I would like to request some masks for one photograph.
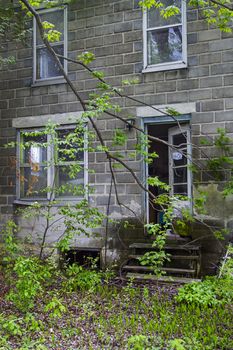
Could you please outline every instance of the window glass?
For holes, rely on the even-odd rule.
[[[39,79],[43,79],[61,76],[61,71],[51,54],[49,53],[47,48],[43,47],[37,49],[37,67],[36,78]],[[59,45],[57,46],[53,46],[54,51],[58,54],[63,55],[64,55],[64,47],[63,45]],[[60,62],[64,65],[64,60],[60,58]]]
[[[62,34],[60,38],[60,41],[64,41],[64,10],[60,9],[62,10],[50,11],[52,12],[41,13],[40,16],[42,22],[46,21],[54,25],[54,27],[53,29],[58,31]],[[39,45],[43,45],[43,41],[42,40],[37,26],[36,35],[36,44]]]
[[[174,183],[186,183],[187,181],[187,167],[182,167],[180,168],[174,168],[173,171],[174,172],[173,177]]]
[[[23,156],[21,160],[21,162],[28,164],[41,164],[47,160],[47,150],[45,146],[45,144],[47,140],[45,136],[44,135],[38,136],[32,136],[28,135],[30,136],[23,136]]]
[[[58,170],[58,173],[56,177],[56,182],[57,188],[58,188],[63,185],[69,185],[66,187],[68,187],[66,191],[58,194],[60,195],[57,196],[62,197],[73,196],[72,187],[77,186],[82,186],[80,187],[84,188],[84,171],[83,169],[78,172],[74,179],[70,174],[70,172],[71,170],[69,166],[59,166],[57,170]]]
[[[149,65],[169,62],[173,62],[182,60],[182,26],[173,27],[155,30],[148,32],[148,63]]]
[[[173,145],[177,147],[178,146],[180,147],[185,146],[186,148],[187,140],[187,132],[183,132],[178,134],[177,134],[173,136]]]
[[[163,18],[160,12],[161,9],[153,7],[145,12],[144,19],[144,37],[145,41],[144,46],[144,69],[151,67],[155,70],[164,70],[166,67],[171,68],[177,68],[186,66],[186,53],[185,22],[185,4],[180,0],[165,0],[163,3],[163,8],[174,6],[179,9],[179,13],[168,18]]]
[[[84,189],[84,142],[84,136],[81,132],[78,136],[73,129],[68,128],[63,130],[56,130],[55,134],[59,137],[53,139],[54,134],[42,135],[38,135],[38,130],[24,132],[20,132],[20,143],[19,148],[20,158],[20,162],[18,170],[18,194],[21,199],[42,199],[46,200],[52,188],[53,197],[83,197],[83,193],[79,193]],[[58,189],[64,185],[68,185],[69,189],[60,193]],[[75,189],[76,185],[80,187],[81,191]]]
[[[187,184],[181,184],[179,185],[175,185],[173,186],[174,192],[174,194],[178,194],[186,196],[188,195]]]
[[[84,153],[83,146],[84,146],[83,142],[84,138],[83,134],[78,135],[77,133],[74,133],[74,130],[66,129],[68,130],[58,130],[59,144],[58,156],[61,161],[64,162],[69,162],[76,161],[83,162],[84,160]]]
[[[20,172],[20,197],[23,198],[37,198],[46,199],[47,197],[47,193],[46,189],[47,185],[47,172],[46,168],[36,163],[34,163],[29,167],[21,167]]]
[[[37,25],[34,33],[36,46],[34,52],[34,79],[37,80],[61,77],[62,73],[54,59],[52,55],[48,51],[41,38]],[[53,11],[41,12],[40,14],[42,22],[46,21],[54,25],[54,29],[60,32],[61,34],[59,42],[55,42],[51,43],[53,48],[56,53],[63,56],[66,55],[65,48],[66,33],[66,29],[64,25],[65,21],[65,9],[51,10]],[[66,68],[64,60],[60,58],[60,61],[64,68]]]
[[[177,24],[181,23],[181,13],[173,16],[166,19],[161,16],[160,14],[160,10],[157,8],[151,8],[148,12],[147,20],[147,24],[148,28],[151,28],[156,27],[169,25],[173,24]],[[179,0],[174,1],[172,0],[164,0],[162,1],[165,7],[171,6],[173,5],[181,9],[181,1]]]

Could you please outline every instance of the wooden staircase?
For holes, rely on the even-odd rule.
[[[165,247],[165,251],[170,255],[169,257],[170,261],[163,266],[162,270],[165,274],[159,278],[153,275],[153,267],[140,265],[139,259],[143,256],[144,253],[152,250],[156,250],[156,248],[152,246],[152,243],[134,243],[129,246],[131,252],[128,257],[127,262],[123,265],[122,270],[125,274],[127,279],[132,278],[136,280],[142,281],[146,280],[157,281],[164,283],[168,282],[177,283],[188,283],[194,281],[199,281],[201,260],[200,246],[192,244],[189,239],[171,234],[167,236],[167,241]]]

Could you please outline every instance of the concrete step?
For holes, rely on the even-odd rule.
[[[161,270],[168,273],[173,274],[191,274],[191,275],[195,274],[196,270],[194,269],[173,268],[171,268],[163,267]],[[149,266],[145,266],[137,265],[139,266],[133,265],[125,265],[124,267],[123,265],[123,270],[132,271],[144,272],[148,272],[153,271],[153,267]]]
[[[197,255],[171,255],[170,254],[169,259],[174,260],[187,260],[191,261],[195,260],[197,261],[199,260],[199,256]],[[144,256],[142,255],[129,255],[128,257],[129,259],[133,259],[138,260]]]
[[[138,281],[144,282],[145,281],[149,281],[163,283],[171,283],[184,284],[194,282],[199,282],[202,280],[200,279],[183,277],[179,277],[163,276],[159,277],[159,278],[154,275],[148,274],[141,274],[128,272],[126,275],[126,278],[129,279],[134,279]]]
[[[164,250],[175,250],[192,251],[199,251],[200,247],[201,246],[195,245],[191,245],[186,244],[184,245],[178,244],[180,245],[173,245],[171,244],[167,245],[167,243],[164,248],[166,249]],[[130,249],[145,249],[156,250],[156,247],[152,247],[154,246],[150,243],[134,243],[129,246]]]

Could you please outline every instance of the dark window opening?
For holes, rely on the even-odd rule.
[[[85,268],[93,268],[93,262],[97,269],[100,269],[100,250],[98,249],[92,249],[89,248],[85,249],[74,249],[70,250],[65,254],[64,258],[64,262],[68,265],[77,264]]]

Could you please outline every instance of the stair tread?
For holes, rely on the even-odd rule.
[[[167,234],[166,236],[166,240],[169,241],[185,242],[189,242],[191,239],[188,237],[182,237],[178,235],[174,234]]]
[[[172,260],[199,260],[199,256],[197,255],[171,255],[168,257]],[[129,255],[128,258],[131,259],[139,259],[143,257],[143,255],[136,255],[132,254],[134,255]]]
[[[142,274],[132,273],[128,272],[126,275],[126,278],[132,278],[136,279],[140,281],[149,280],[158,282],[175,283],[180,283],[182,284],[194,282],[199,282],[202,280],[200,279],[184,277],[176,277],[166,276],[162,276],[158,278],[157,276],[148,274]]]
[[[200,246],[196,245],[165,245],[165,247],[164,248],[168,250],[189,250],[198,251],[200,248]],[[153,247],[151,243],[134,243],[129,246],[129,248],[130,248],[149,249],[155,249],[157,248]]]
[[[188,273],[192,274],[196,272],[195,269],[191,269],[175,268],[168,268],[164,267],[160,269],[163,271],[173,273]],[[133,265],[126,265],[122,267],[124,268],[122,269],[127,270],[134,270],[149,271],[153,271],[153,267],[149,266],[145,266],[137,265],[139,266]]]

